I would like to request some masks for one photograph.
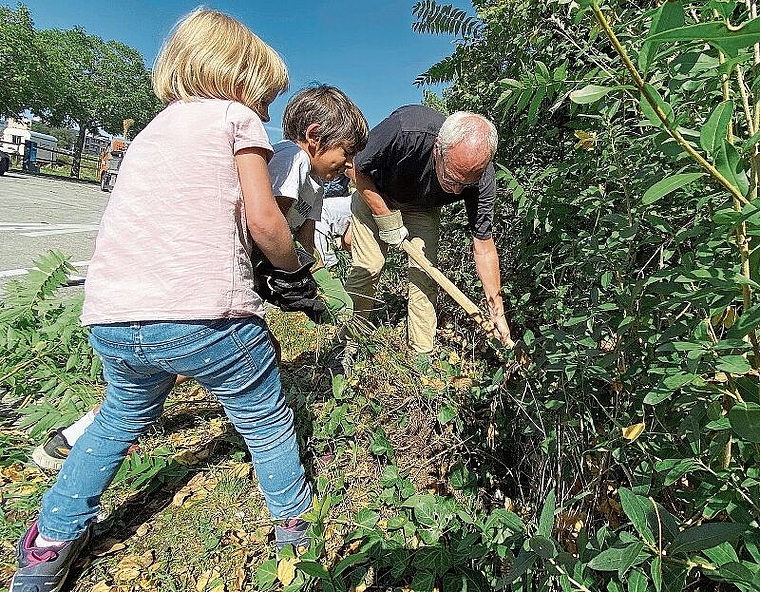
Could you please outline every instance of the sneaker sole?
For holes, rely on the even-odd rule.
[[[42,469],[54,471],[59,471],[62,467],[66,459],[57,459],[49,455],[44,449],[42,445],[35,448],[32,454],[32,460]]]

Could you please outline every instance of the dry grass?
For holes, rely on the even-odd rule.
[[[102,501],[108,517],[100,524],[89,556],[77,569],[73,591],[120,592],[143,590],[212,590],[216,592],[255,589],[255,569],[273,555],[272,528],[241,440],[232,429],[214,398],[192,382],[174,390],[161,420],[140,443],[139,454],[158,454],[169,460],[171,466],[134,492],[127,481],[111,488]],[[361,348],[354,375],[336,400],[331,375],[317,359],[326,353],[334,329],[310,325],[300,316],[272,311],[268,320],[282,347],[283,386],[296,415],[303,460],[320,496],[331,495],[334,502],[327,518],[325,536],[326,561],[331,564],[349,551],[343,537],[353,529],[356,513],[378,498],[382,490],[381,474],[393,462],[417,490],[451,494],[446,483],[446,470],[459,441],[436,420],[441,404],[457,396],[457,377],[447,377],[416,368],[395,330],[380,331],[371,348]],[[4,482],[2,504],[5,524],[12,523],[17,533],[34,516],[41,493],[52,481],[31,464],[18,464],[14,488],[25,488],[26,504],[9,501],[11,477]],[[13,541],[5,540],[0,551],[0,583],[14,570]],[[369,452],[379,427],[392,447],[391,458]],[[345,425],[328,434],[325,430],[337,405],[346,404]],[[16,445],[30,453],[32,445],[18,432]]]

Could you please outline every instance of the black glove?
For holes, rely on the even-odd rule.
[[[317,285],[310,271],[315,262],[315,258],[302,249],[295,249],[299,259],[299,268],[294,271],[287,271],[273,267],[267,259],[262,257],[260,261],[254,265],[255,290],[262,298],[287,312],[302,311],[313,321],[318,323],[326,309],[325,303],[317,297]]]

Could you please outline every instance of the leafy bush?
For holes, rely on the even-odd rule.
[[[58,289],[67,284],[67,274],[76,271],[69,262],[69,258],[56,251],[51,251],[35,262],[36,268],[21,280],[13,280],[6,285],[4,297],[0,304],[0,381],[3,404],[22,415],[20,426],[30,428],[30,435],[38,437],[54,427],[68,425],[96,404],[95,385],[100,373],[100,363],[87,342],[86,331],[79,322],[82,302],[82,295],[68,296],[59,294]],[[5,419],[10,422],[14,420],[12,416]]]
[[[579,3],[475,2],[482,25],[447,29],[460,35],[454,55],[430,69],[422,81],[454,83],[444,94],[447,110],[468,109],[486,113],[499,123],[501,176],[511,198],[501,204],[502,225],[497,236],[507,283],[505,292],[522,351],[495,374],[496,388],[473,389],[471,405],[489,420],[471,424],[509,465],[509,470],[485,462],[478,468],[483,487],[497,485],[527,511],[546,506],[553,491],[558,502],[548,542],[529,537],[513,561],[525,570],[513,587],[529,590],[531,582],[556,582],[564,589],[680,589],[708,578],[751,591],[760,583],[758,448],[760,425],[759,353],[755,336],[760,310],[753,293],[757,288],[757,148],[756,45],[760,27],[744,3],[673,1],[641,8],[630,3],[585,1]],[[453,13],[419,2],[420,31],[440,32]],[[460,249],[442,256],[442,267],[455,271],[460,284],[476,285],[471,267],[462,267]],[[541,520],[536,514],[525,527],[530,534]],[[450,236],[461,230],[452,222]]]

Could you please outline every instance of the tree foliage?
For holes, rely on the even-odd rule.
[[[513,546],[514,586],[530,590],[530,581],[555,582],[563,589],[636,589],[679,590],[709,577],[747,591],[758,588],[760,567],[757,449],[760,355],[754,333],[760,321],[758,310],[757,200],[758,78],[760,28],[755,1],[577,2],[558,0],[541,3],[473,1],[481,26],[463,26],[446,21],[451,12],[418,2],[415,12],[421,19],[439,19],[416,28],[459,35],[454,53],[420,76],[420,83],[451,81],[442,98],[448,110],[465,109],[483,113],[497,122],[501,140],[497,160],[506,192],[499,206],[506,297],[523,354],[501,369],[495,388],[473,395],[472,405],[491,414],[498,449],[510,461],[510,475],[486,474],[526,507],[542,507],[550,491],[556,492],[553,526]],[[458,270],[459,249],[440,258],[444,267]],[[467,269],[456,280],[464,285],[476,281]],[[570,521],[581,531],[564,530]]]
[[[28,106],[40,79],[41,67],[36,46],[34,25],[28,10],[24,5],[19,3],[14,11],[6,6],[0,6],[0,78],[0,116],[18,116]]]
[[[18,115],[28,109],[43,118],[47,125],[79,128],[72,176],[78,176],[79,161],[86,131],[97,133],[102,130],[112,134],[122,134],[125,119],[133,119],[132,133],[137,133],[152,119],[161,106],[152,91],[149,71],[145,67],[142,57],[137,51],[117,41],[105,41],[77,27],[70,30],[35,30],[29,11],[24,5],[19,3],[15,11],[0,5],[0,115]]]
[[[152,93],[149,74],[139,53],[125,45],[115,41],[105,42],[97,36],[89,35],[81,27],[70,30],[46,30],[38,32],[49,83],[38,99],[35,110],[49,123],[57,125],[72,121],[80,128],[76,152],[81,153],[85,131],[89,130],[95,133],[101,129],[113,134],[121,133],[124,119],[130,118],[135,120],[135,127],[138,131],[155,115],[158,105],[156,97]],[[76,159],[72,171],[72,176],[78,176]]]

